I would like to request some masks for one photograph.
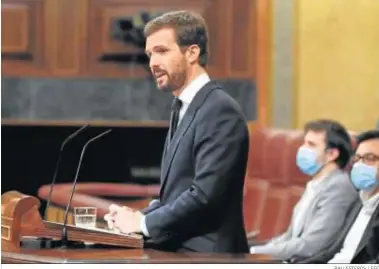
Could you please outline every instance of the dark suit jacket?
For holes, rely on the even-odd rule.
[[[355,264],[370,263],[374,263],[379,264],[379,205],[378,205],[366,229],[358,246],[357,250],[351,263]]]
[[[248,154],[249,142],[249,137],[247,125],[238,105],[232,98],[223,91],[220,85],[212,81],[206,84],[195,96],[182,119],[174,136],[170,142],[168,137],[162,159],[161,174],[161,188],[159,202],[155,203],[142,211],[146,216],[146,225],[151,238],[145,242],[147,246],[169,251],[225,252],[232,253],[249,253],[244,225],[242,205],[244,180]]]

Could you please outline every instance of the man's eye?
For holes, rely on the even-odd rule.
[[[165,49],[158,49],[157,52],[161,54],[165,53],[169,50]]]
[[[368,161],[375,161],[379,160],[379,156],[378,156],[374,154],[368,154],[364,156],[363,155],[363,159],[367,160]]]
[[[353,156],[352,159],[353,162],[357,162],[362,159],[363,161],[368,162],[374,162],[379,160],[379,156],[378,156],[374,154],[366,154],[362,156],[361,156],[357,154]]]

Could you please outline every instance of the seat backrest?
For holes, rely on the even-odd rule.
[[[295,130],[286,130],[263,128],[259,128],[251,131],[249,157],[246,178],[244,208],[245,227],[249,231],[256,230],[260,230],[259,239],[264,240],[283,232],[288,226],[293,206],[297,203],[303,192],[304,186],[308,179],[298,169],[295,162],[296,153],[298,147],[302,142],[303,135],[301,131]]]

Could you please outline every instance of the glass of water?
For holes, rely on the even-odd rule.
[[[74,213],[75,225],[79,227],[88,228],[92,228],[96,227],[96,223],[97,209],[94,207],[75,207],[74,209]]]

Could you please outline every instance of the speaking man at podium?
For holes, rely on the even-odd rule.
[[[209,53],[207,29],[203,17],[187,11],[177,11],[164,14],[149,22],[144,29],[146,40],[146,52],[149,58],[150,68],[159,90],[174,94],[169,131],[166,138],[161,167],[161,187],[159,200],[155,201],[142,211],[135,211],[129,208],[112,205],[108,213],[105,217],[110,227],[124,233],[136,232],[144,234],[147,244],[154,248],[176,252],[190,251],[203,252],[248,253],[248,247],[244,226],[242,205],[244,180],[249,144],[248,130],[243,114],[235,101],[223,91],[223,87],[210,79],[205,70]]]

